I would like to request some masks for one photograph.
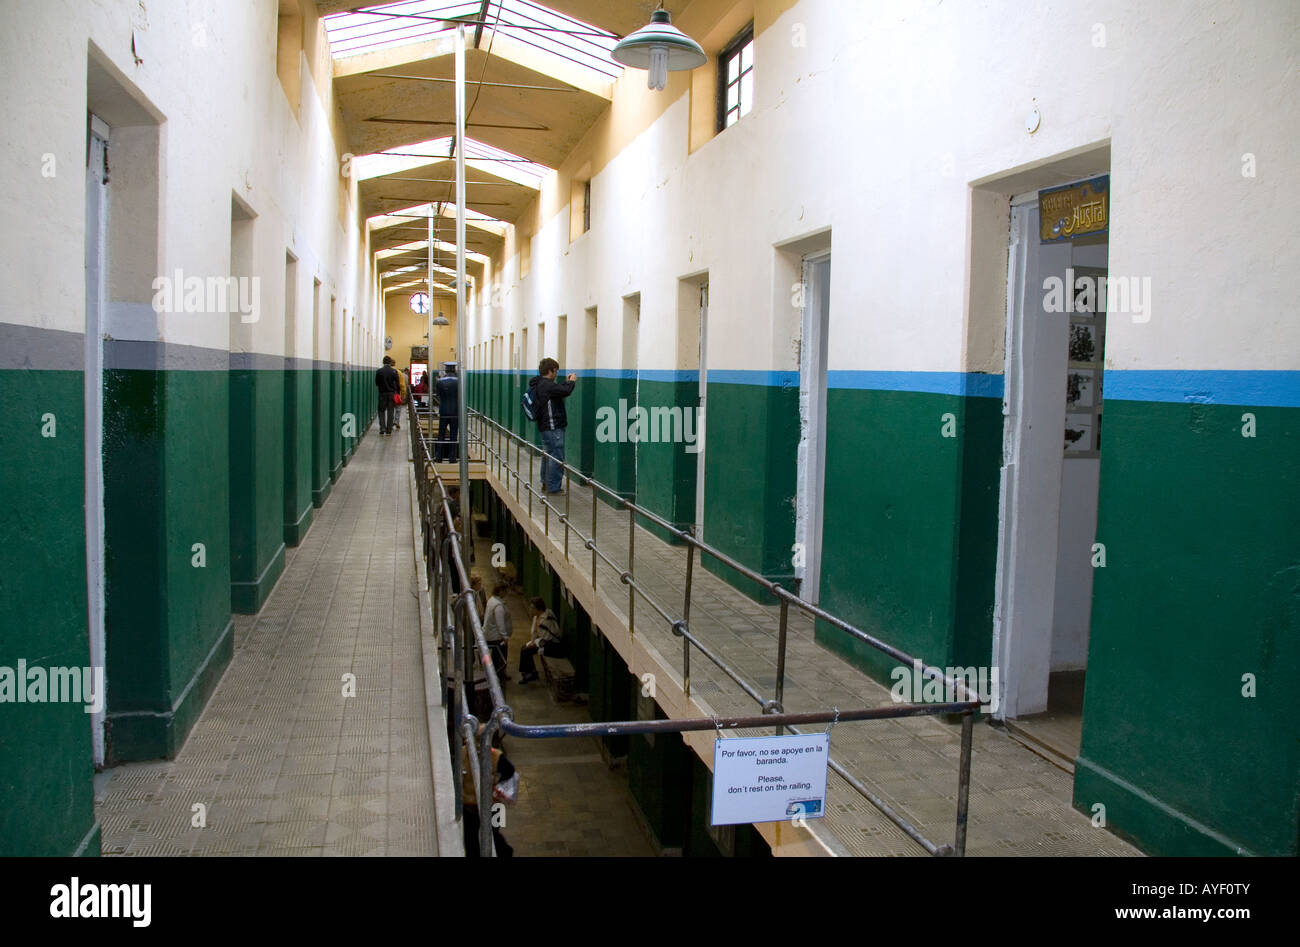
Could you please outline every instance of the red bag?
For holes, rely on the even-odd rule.
[[[403,402],[400,393],[393,393],[392,397],[394,404],[399,405]]]

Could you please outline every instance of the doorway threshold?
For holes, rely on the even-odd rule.
[[[1061,724],[1046,719],[1054,715],[1043,714],[1014,720],[1006,720],[1006,731],[1020,743],[1046,760],[1069,774],[1073,775],[1075,768],[1074,761],[1078,754],[1077,741],[1073,751],[1053,732]]]
[[[1047,712],[1005,721],[1007,730],[1020,743],[1070,774],[1074,774],[1076,757],[1080,754],[1081,741],[1084,671],[1061,671],[1050,674]]]

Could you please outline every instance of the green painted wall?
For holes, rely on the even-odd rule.
[[[282,450],[284,459],[283,508],[283,540],[287,546],[298,546],[311,524],[314,507],[312,503],[312,370],[290,367],[283,372],[284,397],[283,414],[284,442]]]
[[[1160,854],[1227,854],[1240,849],[1257,854],[1296,856],[1300,821],[1300,724],[1291,704],[1300,658],[1300,409],[1108,400],[1105,409],[1097,540],[1106,545],[1106,568],[1096,568],[1081,753],[1076,765],[1074,803],[1089,815],[1097,802],[1106,806],[1107,827]],[[1242,437],[1244,412],[1256,415],[1256,437]],[[1244,674],[1256,675],[1256,697],[1242,696]]]
[[[132,369],[105,372],[105,471],[108,700],[109,762],[174,756],[231,657],[229,473],[229,373],[224,371],[153,371]],[[195,544],[203,544],[204,566],[195,567]]]
[[[321,508],[332,487],[329,437],[330,433],[328,420],[331,414],[330,401],[330,381],[326,363],[317,361],[312,368],[312,394],[311,398],[313,439],[312,452],[312,495],[314,507]]]
[[[569,397],[568,416],[568,429],[566,435],[566,461],[578,469],[586,476],[594,476],[596,461],[595,416],[598,388],[592,373],[576,370],[579,377],[573,394]]]
[[[795,526],[796,456],[799,433],[798,387],[719,383],[708,383],[708,445],[706,451],[705,481],[704,540],[772,581],[792,588],[793,568],[791,557]],[[709,556],[704,556],[704,566],[753,598],[764,599],[762,589]]]
[[[678,441],[652,440],[635,444],[638,494],[637,502],[679,528],[685,529],[695,522],[695,509],[698,454],[688,452],[684,439],[686,435],[685,412],[690,409],[690,433],[695,437],[694,410],[698,403],[698,381],[654,381],[643,378],[639,381],[638,403],[652,412],[655,408],[675,409],[683,416],[681,429],[665,428],[665,421],[654,425],[650,429],[651,437],[674,436]],[[667,541],[674,541],[668,532],[651,523],[642,523],[654,534]]]
[[[106,763],[175,757],[233,654],[232,598],[252,611],[266,597],[283,561],[283,542],[300,539],[309,525],[314,486],[328,486],[330,446],[316,389],[330,374],[275,363],[263,370],[225,368],[226,355],[178,348],[175,357],[197,362],[192,370],[108,367],[104,374],[105,617],[107,694]],[[83,378],[81,371],[0,370],[0,394],[16,407],[0,419],[0,445],[9,461],[0,472],[0,615],[0,665],[15,667],[19,658],[46,667],[85,667],[89,662],[85,580]],[[80,703],[11,704],[0,718],[0,855],[99,854],[99,834],[93,811],[91,719]],[[109,366],[161,360],[165,350],[127,342],[105,350]],[[350,405],[362,397],[359,381],[337,394]],[[57,423],[53,437],[41,437],[42,416],[49,413]],[[374,420],[367,401],[361,424]]]
[[[329,475],[332,482],[337,482],[342,470],[343,462],[342,414],[343,410],[343,372],[337,363],[332,363],[327,374],[328,379],[330,412],[325,419],[326,433],[329,451]]]
[[[252,615],[258,611],[284,568],[285,442],[285,379],[282,371],[232,367],[229,374],[230,410],[228,446],[230,498],[229,521],[231,541],[231,611]]]
[[[86,667],[89,663],[85,553],[83,445],[84,432],[83,375],[78,371],[1,370],[0,399],[8,406],[0,418],[0,542],[0,665],[16,670],[19,659],[45,667]],[[6,703],[0,706],[0,856],[69,856],[83,848],[89,854],[99,854],[98,834],[93,811],[91,719],[80,703]],[[54,415],[54,437],[42,437],[43,414]]]
[[[608,372],[591,376],[586,382],[593,388],[592,404],[582,406],[591,412],[583,416],[584,422],[592,427],[594,466],[593,478],[625,498],[635,499],[637,494],[636,444],[629,440],[619,441],[620,401],[624,401],[628,412],[637,405],[637,378],[623,376],[624,372]],[[604,426],[610,433],[603,432],[597,420],[603,408],[614,413],[613,424]],[[600,441],[601,435],[612,436],[614,440]],[[612,503],[608,495],[602,494],[602,499]]]
[[[1001,399],[913,392],[831,389],[828,393],[824,509],[819,605],[864,631],[927,662],[941,666],[986,666],[990,662],[1002,430]],[[884,682],[897,662],[829,625],[819,623],[816,640]],[[955,415],[955,437],[943,437],[944,414]]]

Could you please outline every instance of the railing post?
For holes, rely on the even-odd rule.
[[[462,708],[461,696],[463,692],[462,661],[458,652],[458,640],[454,628],[449,624],[441,626],[450,642],[450,656],[452,675],[452,698],[451,702],[452,728],[454,732],[453,745],[453,766],[456,802],[456,818],[458,822],[463,820],[463,799],[461,773],[463,750],[461,740],[461,713],[469,708]]]
[[[533,465],[534,456],[530,443],[529,448],[529,468],[528,479],[526,489],[528,496],[528,514],[531,520],[533,513]]]
[[[688,555],[684,595],[684,609],[683,622],[685,630],[689,630],[689,620],[692,592],[692,584],[695,553],[695,547],[693,543],[688,543]],[[683,684],[684,696],[689,699],[690,695],[690,641],[683,635]],[[690,527],[690,532],[693,538],[694,527]]]
[[[480,777],[478,784],[479,814],[479,844],[481,857],[495,857],[492,827],[492,810],[494,785],[492,779],[492,742],[495,717],[491,715],[480,737],[479,754]]]
[[[777,666],[777,673],[775,689],[775,701],[783,707],[783,698],[788,629],[788,599],[782,596],[780,600]],[[784,731],[784,727],[778,725],[776,729],[776,735],[780,736]]]
[[[564,549],[566,562],[570,561],[569,550],[569,519],[571,508],[572,477],[565,477],[565,512],[563,517],[565,530],[564,537]]]
[[[957,817],[954,850],[956,857],[964,857],[966,844],[970,774],[974,713],[968,710],[963,714],[959,774],[959,780],[957,804]]]
[[[592,490],[592,508],[590,541],[592,544],[592,558],[591,575],[592,589],[596,589],[597,554],[595,550],[597,534],[597,510],[598,500],[596,484],[593,478],[590,482]]]
[[[636,519],[634,506],[628,501],[629,523],[629,542],[628,575],[629,580],[634,579],[634,560]],[[629,637],[634,637],[635,586],[630,580],[628,584],[629,590],[628,625]]]

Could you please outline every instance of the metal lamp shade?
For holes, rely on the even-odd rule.
[[[651,49],[657,47],[667,50],[667,70],[680,71],[690,70],[702,65],[708,60],[701,46],[671,25],[669,12],[662,10],[653,12],[651,21],[648,25],[628,35],[617,44],[611,52],[611,58],[626,66],[649,70],[651,62]]]

